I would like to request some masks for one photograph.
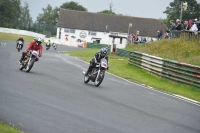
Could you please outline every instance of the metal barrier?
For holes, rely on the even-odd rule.
[[[172,30],[169,34],[170,38],[180,38],[188,40],[195,40],[199,41],[200,39],[200,31],[196,31],[182,30]]]
[[[180,36],[182,31],[180,30],[173,30],[169,33],[170,35],[169,34],[170,38],[180,38]]]
[[[118,56],[122,56],[129,57],[130,53],[131,52],[123,49],[121,49],[117,48],[117,54]]]
[[[161,77],[169,79],[173,81],[179,82],[193,86],[198,88],[199,90],[200,88],[200,67],[188,64],[180,63],[175,61],[167,60],[154,56],[134,51],[135,52],[130,52],[129,63],[130,64],[142,69],[143,69],[151,73],[153,73],[160,76]]]
[[[200,41],[200,31],[198,32],[197,30],[196,32],[192,31],[184,30],[186,31],[182,31],[180,37],[180,38],[188,40],[195,40],[193,41],[197,40],[195,41]]]
[[[100,48],[107,47],[109,46],[105,44],[93,43],[87,42],[87,48]]]

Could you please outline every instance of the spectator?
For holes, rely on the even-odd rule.
[[[171,28],[170,26],[169,32],[169,36],[171,39],[174,35],[174,30],[176,30],[176,23],[175,25],[174,20],[170,20]]]
[[[190,31],[195,31],[193,32],[198,31],[197,25],[193,22],[190,24],[192,24],[192,28],[191,26]]]
[[[182,31],[184,28],[184,21],[182,19],[181,24]]]
[[[163,33],[163,31],[161,29],[159,33],[160,33],[160,39],[162,39]]]
[[[151,41],[151,38],[149,37],[147,37],[146,40],[147,43]]]
[[[176,29],[176,25],[173,20],[170,20],[171,27],[170,30],[171,31]]]
[[[132,44],[133,42],[133,37],[134,37],[132,33],[130,36],[130,40]]]
[[[200,19],[198,22],[198,19],[195,19],[195,23],[198,29],[199,32],[200,30]]]
[[[174,31],[174,36],[177,38],[181,37],[180,36],[181,30],[183,30],[183,27],[179,19],[177,22],[176,31]]]
[[[157,31],[157,40],[160,40],[160,31]]]
[[[194,23],[196,24],[198,20],[199,19],[194,19]]]
[[[163,36],[163,38],[166,38],[164,39],[169,38],[168,33],[167,31],[166,31]]]
[[[147,42],[146,37],[141,37],[141,42],[139,43],[146,43]]]
[[[188,25],[188,21],[185,21],[184,24],[184,30],[189,30],[191,28],[189,24]]]
[[[134,43],[136,44],[140,43],[140,41],[138,37],[138,36],[135,35],[134,38]]]
[[[192,20],[190,20],[192,19],[188,20],[188,24],[191,28],[192,24]]]
[[[177,21],[176,31],[177,30],[183,30],[182,27],[182,25],[180,21]]]
[[[131,43],[130,37],[132,36],[130,35],[132,34],[128,35],[128,43]]]

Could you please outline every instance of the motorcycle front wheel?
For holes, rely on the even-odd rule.
[[[26,72],[28,73],[30,71],[34,64],[34,59],[31,59],[30,63],[27,65]]]
[[[89,76],[84,75],[84,83],[88,83],[90,81]]]
[[[22,63],[21,65],[20,63],[20,65],[19,69],[22,70],[24,68]]]
[[[98,87],[102,82],[104,78],[105,72],[106,71],[101,71],[99,75],[98,76],[97,78],[96,76],[95,82],[94,82],[96,87]]]

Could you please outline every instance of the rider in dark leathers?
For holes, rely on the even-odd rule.
[[[15,42],[17,42],[16,47],[16,49],[18,45],[18,41],[22,41],[22,45],[21,50],[23,47],[24,41],[23,37],[21,37]]]
[[[107,49],[108,48],[102,48],[99,52],[95,53],[94,57],[93,58],[90,62],[89,68],[88,69],[86,73],[85,74],[85,75],[89,75],[87,74],[90,73],[94,67],[95,67],[97,63],[100,63],[101,59],[105,57],[105,58],[107,61],[108,63]],[[107,69],[108,71],[108,68]]]

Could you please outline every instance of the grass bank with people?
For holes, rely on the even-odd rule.
[[[163,39],[161,40],[152,42],[144,44],[134,45],[136,44],[131,44],[127,45],[126,50],[134,51],[138,51],[144,53],[160,57],[166,59],[173,60],[186,63],[200,66],[200,42],[196,41],[190,41],[182,39]]]
[[[128,80],[131,81],[141,84],[145,84],[146,86],[150,86],[158,90],[159,90],[179,95],[195,100],[200,102],[200,89],[197,89],[193,87],[182,84],[172,82],[149,73],[143,70],[139,69],[138,68],[128,64],[129,58],[117,56],[115,55],[110,55],[109,58],[110,67],[108,71],[109,72],[116,75]],[[190,44],[190,48],[187,43],[181,44],[177,43],[181,41],[177,40],[164,40],[153,42],[148,44],[136,45],[129,45],[126,49],[130,50],[134,50],[150,54],[157,56],[161,56],[163,58],[169,59],[173,59],[173,60],[177,59],[182,62],[192,63],[191,62],[196,65],[200,64],[200,60],[196,60],[200,58],[198,56],[194,56],[199,52],[195,50],[200,48],[196,47],[197,44]],[[95,52],[99,51],[99,49],[89,49],[82,51],[75,52],[77,51],[65,52],[66,53],[72,56],[75,56],[89,63],[89,62],[93,57]],[[182,46],[186,48],[179,48],[174,44],[170,44],[170,41],[178,44],[176,44],[177,45]],[[189,53],[189,55],[183,53],[182,49],[185,49],[185,52]],[[188,55],[184,57],[186,58],[181,58],[181,55]],[[153,53],[151,51],[155,51],[155,54]],[[172,46],[167,46],[167,45],[171,45]],[[177,53],[172,53],[175,52]]]

